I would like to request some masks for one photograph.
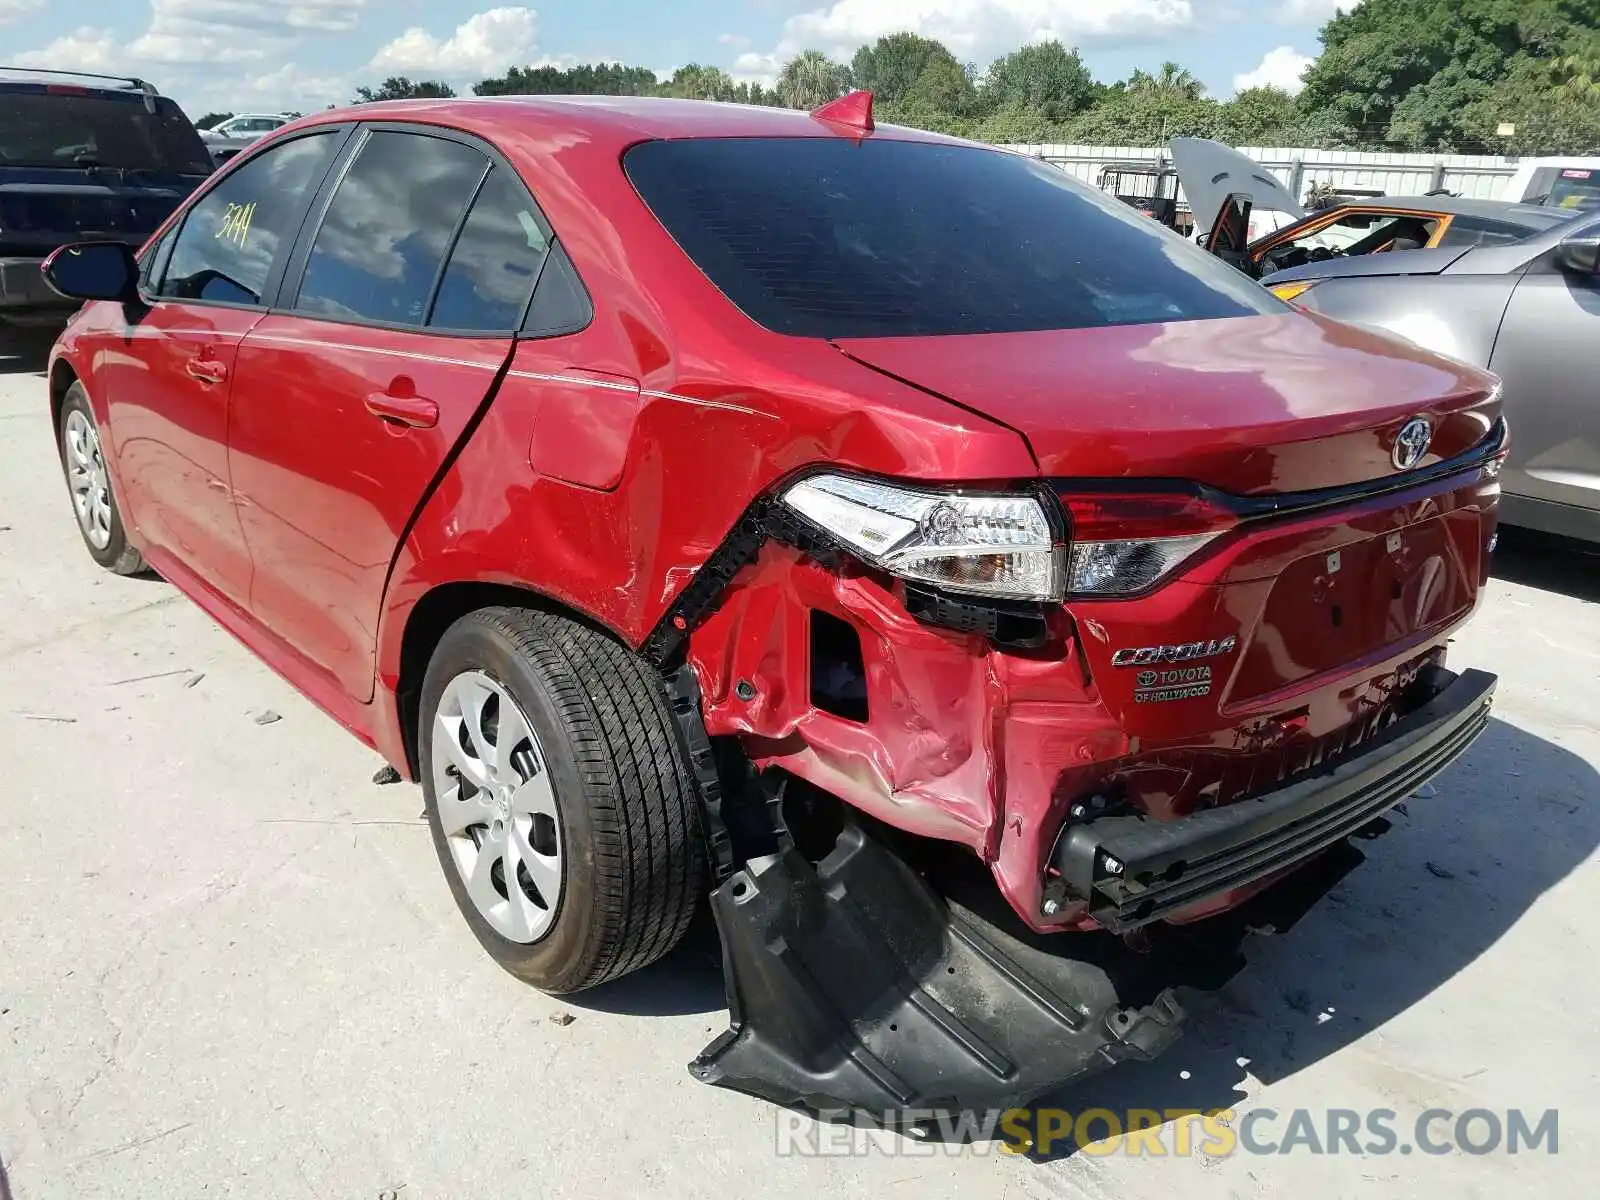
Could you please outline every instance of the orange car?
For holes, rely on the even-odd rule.
[[[1548,208],[1497,201],[1462,198],[1444,194],[1353,198],[1310,214],[1270,171],[1232,148],[1208,140],[1179,138],[1172,141],[1173,161],[1194,215],[1195,228],[1209,231],[1205,245],[1255,278],[1311,262],[1397,250],[1503,244],[1548,229],[1552,215]],[[1295,221],[1252,240],[1248,235],[1251,213],[1286,213]]]

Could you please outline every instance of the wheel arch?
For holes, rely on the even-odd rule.
[[[59,357],[51,364],[48,382],[52,431],[59,448],[61,436],[60,430],[62,413],[67,393],[75,383],[80,382],[80,376],[65,357]]]
[[[590,628],[632,650],[627,640],[617,631],[592,616],[522,582],[463,579],[435,584],[419,597],[407,613],[400,639],[394,702],[407,773],[411,779],[419,778],[418,725],[423,680],[435,649],[447,630],[459,619],[478,610],[494,607],[517,607],[535,609],[559,615]]]

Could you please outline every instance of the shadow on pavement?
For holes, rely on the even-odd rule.
[[[1252,939],[1250,968],[1215,997],[1215,1006],[1192,1019],[1186,1037],[1156,1061],[1125,1065],[1037,1102],[1077,1114],[1090,1108],[1209,1111],[1237,1106],[1245,1096],[1246,1070],[1265,1084],[1289,1077],[1371,1032],[1447,983],[1503,937],[1541,896],[1590,859],[1600,844],[1600,811],[1590,801],[1600,790],[1600,775],[1584,758],[1496,719],[1466,757],[1436,782],[1434,793],[1392,812],[1393,832],[1362,847],[1368,858],[1303,921],[1283,937]],[[1067,1141],[1049,1158],[1069,1157],[1076,1149]]]
[[[1557,592],[1585,601],[1600,603],[1600,544],[1593,544],[1518,528],[1503,528],[1493,560],[1493,573],[1495,577],[1542,590]]]
[[[564,997],[563,1002],[573,1007],[613,1013],[642,1016],[667,1016],[722,1012],[726,1010],[720,943],[709,903],[702,903],[683,941],[661,961],[614,982],[576,996]]]

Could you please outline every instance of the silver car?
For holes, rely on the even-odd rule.
[[[1491,370],[1504,380],[1506,409],[1511,425],[1511,452],[1503,474],[1502,518],[1506,523],[1600,542],[1600,270],[1600,216],[1583,214],[1523,239],[1502,244],[1401,251],[1310,263],[1272,274],[1262,282],[1278,296],[1306,309],[1397,334],[1425,347]]]
[[[219,166],[263,137],[293,120],[293,116],[288,114],[238,114],[210,129],[200,131],[201,137],[205,141],[215,163]]]

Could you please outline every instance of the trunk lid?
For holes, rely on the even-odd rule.
[[[1158,478],[1188,480],[1244,497],[1347,486],[1394,475],[1394,446],[1400,429],[1411,417],[1424,416],[1432,427],[1431,445],[1416,467],[1426,467],[1468,450],[1485,437],[1499,413],[1490,378],[1469,366],[1435,356],[1409,343],[1306,313],[1286,312],[1280,315],[1089,329],[917,338],[844,339],[834,344],[863,364],[1015,429],[1027,440],[1045,477],[1111,479]]]

